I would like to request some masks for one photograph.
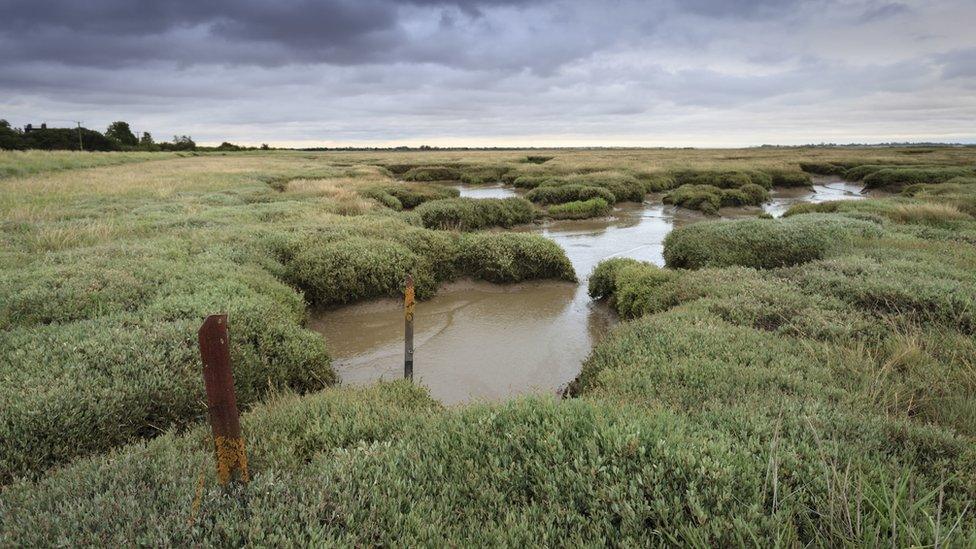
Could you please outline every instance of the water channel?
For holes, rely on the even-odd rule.
[[[590,300],[586,291],[588,275],[601,260],[612,257],[628,257],[663,265],[663,238],[675,227],[711,218],[696,212],[662,204],[659,196],[650,196],[643,204],[620,203],[609,218],[552,222],[521,227],[514,230],[537,233],[555,241],[564,249],[580,280],[578,284],[546,281],[501,285],[465,280],[444,286],[434,298],[417,304],[415,320],[415,381],[428,387],[432,395],[447,404],[480,400],[491,401],[528,393],[555,394],[575,377],[593,345],[617,320],[605,304]],[[315,314],[310,326],[325,336],[334,359],[334,367],[346,385],[401,378],[403,355],[403,318],[402,301],[384,298]],[[777,190],[762,210],[778,217],[795,203],[862,199],[861,187],[836,178],[815,178],[813,189]],[[461,195],[476,198],[501,198],[518,195],[514,189],[498,186],[460,186]],[[761,208],[728,208],[720,213],[725,218],[754,217]]]

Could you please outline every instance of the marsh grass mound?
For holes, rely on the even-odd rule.
[[[611,203],[600,197],[583,201],[583,200],[572,201],[550,206],[546,211],[547,215],[553,219],[582,219],[608,216],[612,211]]]
[[[471,184],[479,184],[494,183],[504,181],[506,174],[512,169],[508,166],[502,165],[492,166],[494,165],[475,165],[473,166],[465,166],[459,168],[459,179],[462,183]]]
[[[509,227],[534,221],[537,215],[534,206],[528,200],[518,197],[499,199],[475,199],[467,197],[429,201],[424,203],[415,210],[422,220],[425,227],[434,229],[467,231],[492,227]]]
[[[457,181],[461,179],[461,171],[458,167],[442,166],[423,166],[411,168],[402,174],[401,178],[406,181],[420,182],[443,181]]]
[[[627,201],[636,202],[642,202],[647,191],[644,184],[633,175],[617,171],[596,171],[592,172],[572,175],[565,178],[565,184],[573,185],[574,184],[592,187],[601,187],[612,193],[617,202]]]
[[[782,220],[761,219],[706,222],[678,228],[672,231],[664,240],[664,256],[668,267],[697,269],[707,267],[744,266],[765,269],[794,265],[822,258],[832,249],[856,238],[877,238],[883,231],[876,223],[839,216],[810,214]]]
[[[457,188],[433,184],[401,184],[392,183],[380,185],[371,185],[359,191],[364,198],[372,198],[384,206],[394,210],[411,209],[429,201],[458,197],[460,193]]]
[[[536,187],[525,194],[525,198],[540,205],[560,204],[568,202],[584,201],[599,197],[611,205],[617,201],[614,194],[605,188],[578,184],[568,184],[558,186],[545,185]]]
[[[534,235],[511,233],[500,234],[478,233],[467,233],[460,236],[459,270],[467,276],[492,282],[517,282],[534,279],[550,279],[570,281],[576,281],[575,271],[562,249],[553,241]]]
[[[641,202],[649,191],[650,184],[631,173],[612,170],[578,171],[568,173],[551,171],[523,171],[514,175],[511,183],[514,187],[540,191],[526,198],[543,203],[554,203],[578,200],[586,200],[598,196],[611,203],[624,201]],[[589,190],[583,191],[586,196],[578,194],[584,189],[600,188],[605,190],[610,194],[599,193]],[[567,186],[569,190],[558,190]]]
[[[710,185],[688,184],[682,185],[666,194],[662,200],[665,204],[671,204],[684,208],[697,210],[710,215],[718,215],[720,207],[751,206],[759,206],[769,199],[768,191],[762,186],[752,183],[745,183],[739,188],[721,188]]]
[[[0,319],[5,335],[0,341],[5,382],[0,387],[0,438],[0,484],[20,475],[32,475],[70,459],[111,448],[175,425],[182,425],[202,419],[199,353],[195,345],[199,319],[215,311],[228,312],[238,403],[245,409],[270,392],[286,388],[302,391],[318,389],[336,381],[323,340],[303,328],[304,304],[301,295],[262,269],[202,254],[162,259],[155,254],[175,253],[179,243],[159,241],[156,247],[106,248],[90,251],[80,261],[70,253],[49,255],[50,265],[18,272],[7,272],[0,277],[7,292],[0,302]]]
[[[941,167],[927,168],[905,167],[891,168],[887,167],[870,173],[864,176],[863,180],[866,189],[882,189],[896,192],[910,185],[927,183],[932,184],[943,183],[957,177],[973,177],[976,173],[972,168],[952,167]]]

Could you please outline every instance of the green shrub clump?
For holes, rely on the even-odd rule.
[[[601,187],[612,193],[617,202],[625,201],[642,202],[646,193],[645,185],[632,175],[620,172],[610,171],[600,171],[569,176],[564,179],[565,184],[575,184],[593,187]]]
[[[437,181],[458,181],[461,177],[461,172],[458,168],[446,166],[422,166],[412,168],[403,173],[401,177],[404,181],[424,182]]]
[[[720,207],[756,205],[760,205],[768,200],[768,191],[762,186],[751,183],[745,183],[742,187],[725,189],[709,185],[702,185],[686,184],[681,186],[665,195],[662,200],[666,204],[671,204],[685,208],[698,210],[711,215],[716,215]]]
[[[0,398],[0,484],[91,453],[103,452],[121,444],[201,419],[203,391],[196,333],[206,314],[227,312],[238,404],[246,409],[270,391],[289,388],[301,391],[318,389],[336,381],[322,337],[303,328],[305,313],[301,295],[261,269],[203,255],[164,259],[154,257],[150,249],[134,248],[101,255],[94,250],[80,263],[68,254],[49,255],[49,263],[41,268],[5,272],[0,279],[9,294],[0,301],[0,323],[5,335],[0,340],[0,356],[4,357]]]
[[[756,219],[699,223],[675,229],[665,239],[664,256],[668,267],[697,269],[707,267],[743,266],[764,269],[794,265],[825,257],[829,251],[855,238],[878,237],[883,233],[876,223],[839,216],[810,214],[781,220]]]
[[[765,169],[764,172],[768,174],[772,179],[772,187],[809,187],[813,184],[811,177],[803,171],[780,169]]]
[[[428,201],[459,197],[460,192],[457,188],[439,185],[412,184],[408,185],[397,184],[371,186],[359,192],[365,198],[373,198],[385,206],[398,211],[405,209],[412,209]]]
[[[706,170],[688,169],[686,170],[679,170],[672,173],[675,188],[685,185],[706,185],[723,189],[734,189],[750,183],[758,184],[768,189],[772,184],[771,177],[761,172],[753,170]]]
[[[555,175],[547,174],[523,174],[515,177],[512,181],[512,185],[518,188],[527,189],[533,189],[541,185],[551,182],[555,185],[565,184],[565,180]]]
[[[519,197],[499,199],[475,199],[467,197],[430,201],[420,205],[415,212],[420,216],[425,227],[435,229],[461,230],[463,231],[480,229],[490,227],[506,227],[532,222],[536,216],[535,208],[529,201]]]
[[[610,299],[618,314],[626,318],[632,318],[660,310],[658,287],[676,278],[676,272],[666,269],[662,269],[652,264],[626,258],[614,258],[600,263],[591,275],[588,291],[591,298],[598,299]]]
[[[548,216],[554,219],[582,219],[607,216],[612,210],[612,205],[602,198],[593,198],[585,201],[576,201],[550,206],[547,211]]]
[[[669,190],[675,187],[676,183],[675,179],[670,173],[656,172],[640,172],[635,175],[643,183],[646,192],[661,192]]]
[[[820,175],[826,175],[843,176],[847,169],[845,166],[839,165],[832,162],[814,161],[802,162],[799,165],[801,169],[805,172]]]
[[[506,166],[493,166],[475,165],[473,166],[466,166],[459,168],[460,174],[459,178],[461,182],[468,184],[476,184],[493,183],[502,181],[507,173],[509,172],[510,168]]]
[[[515,233],[492,234],[478,233],[468,233],[461,236],[461,248],[459,256],[459,270],[468,276],[497,283],[510,282],[518,282],[531,279],[558,279],[570,281],[576,281],[575,271],[562,249],[553,241],[539,236]]]
[[[976,173],[973,169],[958,167],[939,167],[927,168],[905,167],[878,169],[862,177],[866,189],[881,189],[897,191],[909,185],[926,183],[935,184],[942,183],[958,177],[971,177]]]
[[[318,304],[337,305],[370,298],[398,295],[402,293],[405,275],[414,274],[418,298],[430,297],[436,289],[436,280],[428,262],[404,245],[386,240],[355,237],[336,241],[309,245],[300,250],[289,262],[286,277],[290,282],[304,289],[309,299]]]
[[[553,204],[561,204],[567,202],[589,200],[595,198],[600,198],[610,204],[616,203],[616,197],[607,188],[574,184],[568,184],[559,186],[552,186],[546,185],[537,187],[526,193],[525,198],[535,203],[544,205]]]

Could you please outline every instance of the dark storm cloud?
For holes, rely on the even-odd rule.
[[[655,32],[661,19],[683,13],[712,18],[740,17],[751,18],[793,13],[800,0],[661,0],[639,3],[614,0],[603,3],[514,0],[299,0],[270,1],[242,0],[137,2],[130,0],[11,0],[0,3],[0,43],[8,59],[59,62],[74,65],[115,67],[154,61],[178,62],[183,65],[215,63],[250,64],[268,66],[296,63],[339,63],[435,62],[455,66],[488,64],[503,68],[543,70],[580,57],[632,34]],[[529,28],[541,39],[531,40],[529,36],[505,37],[512,28]],[[508,8],[518,11],[510,16],[487,20],[485,12]],[[487,44],[511,51],[499,56],[478,54]],[[572,19],[585,12],[586,22]],[[423,25],[428,21],[439,21],[437,26]]]
[[[967,22],[976,17],[973,0],[403,0],[168,0],[0,0],[0,117],[21,124],[43,117],[82,120],[94,128],[122,118],[163,135],[189,133],[202,142],[230,139],[249,142],[447,140],[485,138],[485,142],[540,144],[524,136],[579,136],[577,143],[605,143],[613,139],[701,139],[719,143],[722,135],[748,135],[763,126],[786,140],[804,139],[817,129],[837,141],[869,123],[876,134],[925,130],[937,119],[943,136],[964,134],[976,119],[976,56]]]
[[[129,0],[96,0],[88,2],[69,0],[14,0],[0,4],[0,28],[8,53],[19,59],[55,61],[96,66],[115,66],[151,60],[178,61],[185,64],[215,62],[274,64],[298,61],[350,63],[396,60],[398,48],[411,39],[402,27],[403,11],[412,7],[434,11],[455,10],[469,18],[480,17],[483,8],[523,4],[518,0],[349,0],[222,1],[168,0],[164,2],[136,2]]]

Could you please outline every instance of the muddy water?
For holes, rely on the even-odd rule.
[[[590,349],[615,321],[615,315],[602,303],[591,302],[586,293],[587,278],[598,262],[609,257],[630,257],[663,265],[663,239],[674,227],[708,218],[696,212],[662,205],[659,197],[652,197],[644,204],[619,204],[610,218],[552,222],[515,229],[540,234],[557,242],[566,252],[577,273],[581,283],[539,282],[503,285],[464,281],[443,287],[434,299],[417,304],[415,322],[415,380],[429,388],[433,396],[448,404],[476,400],[498,400],[525,393],[553,394],[574,378]],[[324,334],[334,357],[334,365],[344,383],[358,384],[402,377],[403,327],[402,304],[396,300],[378,300],[316,314],[311,327]],[[780,216],[792,203],[861,198],[859,188],[839,180],[817,179],[813,192],[808,189],[777,192],[764,210]],[[502,198],[518,194],[503,186],[460,186],[462,196]],[[755,216],[760,208],[739,208],[721,212],[728,217]]]

